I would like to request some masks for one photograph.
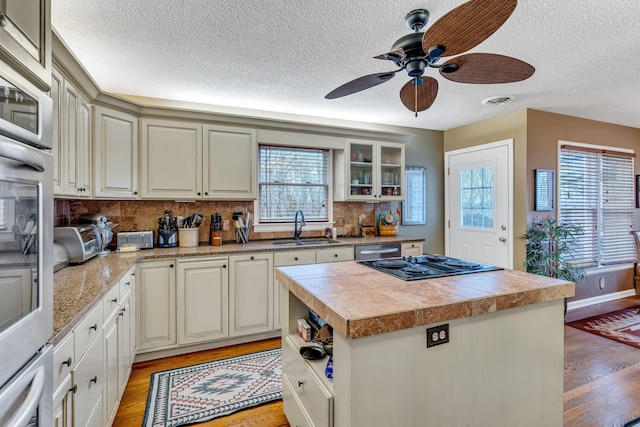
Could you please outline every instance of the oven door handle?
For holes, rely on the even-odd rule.
[[[42,157],[37,155],[34,155],[30,149],[22,145],[3,137],[0,137],[2,144],[0,144],[0,157],[6,158],[20,162],[34,169],[39,172],[43,172],[45,169],[45,163]]]
[[[45,385],[45,371],[44,366],[40,366],[32,378],[31,385],[31,389],[25,401],[11,419],[9,420],[7,425],[14,426],[26,426],[32,417],[38,407]]]
[[[397,248],[389,248],[391,249],[373,250],[364,250],[359,253],[365,255],[374,254],[385,254],[398,252],[400,250]]]

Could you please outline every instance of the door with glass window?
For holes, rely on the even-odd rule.
[[[510,157],[510,144],[491,145],[487,148],[479,147],[446,154],[448,170],[447,180],[448,184],[447,204],[448,208],[448,239],[446,243],[446,255],[454,257],[503,267],[511,268],[512,239],[510,209],[512,193]]]

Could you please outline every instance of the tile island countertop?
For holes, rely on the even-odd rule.
[[[280,267],[276,269],[276,279],[304,304],[329,323],[337,333],[347,339],[352,339],[483,314],[570,297],[575,295],[574,283],[513,270],[504,270],[412,281],[404,281],[355,262],[342,262],[333,264],[322,264]]]
[[[387,237],[373,236],[356,238],[338,238],[336,243],[325,245],[308,244],[301,246],[278,245],[276,240],[261,240],[251,241],[246,244],[225,242],[222,246],[213,246],[203,243],[196,247],[156,248],[134,252],[118,254],[114,251],[105,256],[97,256],[80,265],[69,266],[55,273],[53,298],[54,312],[54,331],[50,342],[55,344],[67,335],[90,310],[137,262],[142,261],[201,256],[223,256],[253,252],[268,252],[289,251],[301,249],[316,249],[374,244],[388,242],[420,242],[425,239],[402,237]]]

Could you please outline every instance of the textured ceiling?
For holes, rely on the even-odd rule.
[[[476,85],[449,82],[432,69],[426,71],[440,82],[440,91],[432,107],[415,117],[399,100],[399,91],[409,78],[403,73],[379,86],[342,98],[327,101],[323,96],[343,83],[364,75],[395,70],[393,63],[371,58],[388,51],[395,40],[410,32],[403,21],[406,13],[419,7],[430,11],[429,25],[463,2],[459,0],[364,0],[334,1],[248,0],[240,2],[229,0],[52,0],[53,27],[104,92],[211,104],[220,112],[249,108],[253,115],[271,117],[279,113],[440,130],[445,130],[526,107],[640,128],[640,56],[639,51],[640,7],[631,0],[521,0],[512,16],[496,33],[470,51],[510,55],[536,67],[535,75],[520,83]],[[481,101],[492,96],[514,96],[509,104],[486,106]]]

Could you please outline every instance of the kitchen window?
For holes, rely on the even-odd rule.
[[[292,223],[297,210],[302,210],[307,224],[307,229],[313,229],[313,223],[322,223],[322,230],[328,223],[331,212],[329,176],[330,151],[326,149],[287,147],[267,145],[259,145],[259,167],[258,171],[259,187],[259,196],[256,210],[259,214],[257,220],[256,225]]]
[[[558,216],[561,223],[570,223],[581,227],[585,233],[577,237],[576,246],[570,260],[584,267],[606,266],[636,261],[636,250],[634,240],[630,232],[633,226],[634,206],[634,153],[629,150],[606,147],[585,146],[581,144],[560,142],[559,210]]]

